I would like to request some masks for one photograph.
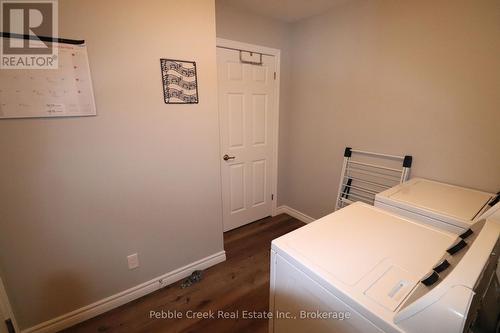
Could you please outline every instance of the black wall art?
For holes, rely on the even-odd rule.
[[[160,59],[162,75],[164,96],[164,100],[166,104],[198,104],[198,93],[197,76],[196,63],[193,61],[187,61],[168,59]]]

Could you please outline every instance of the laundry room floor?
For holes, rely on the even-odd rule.
[[[127,333],[142,332],[146,333],[183,332],[239,332],[268,332],[268,319],[242,319],[241,314],[244,310],[261,312],[268,311],[269,299],[270,248],[271,240],[300,227],[305,224],[287,215],[283,214],[275,217],[269,217],[225,233],[224,242],[227,260],[204,271],[202,280],[185,289],[181,288],[182,280],[141,298],[63,331],[67,333],[100,332]],[[228,314],[239,312],[240,319],[150,319],[150,311],[163,311],[185,313],[189,310],[198,312],[221,311]]]

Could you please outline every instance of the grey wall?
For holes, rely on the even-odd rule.
[[[59,2],[60,36],[87,40],[98,113],[97,117],[84,118],[0,120],[0,266],[18,322],[23,329],[109,296],[222,250],[221,192],[220,188],[218,116],[216,95],[215,6],[212,0],[173,1],[169,0],[131,1],[65,0]],[[159,60],[162,56],[196,61],[198,66],[200,103],[196,105],[165,105],[163,101]],[[139,252],[141,268],[128,271],[126,255]],[[174,33],[182,27],[181,37]]]
[[[291,25],[287,23],[261,16],[257,14],[236,8],[231,5],[231,0],[216,0],[216,29],[217,37],[222,38],[269,47],[281,50],[280,105],[278,175],[278,206],[286,202],[287,184],[282,176],[285,174],[286,162],[288,158],[288,149],[289,151],[288,139],[291,134],[288,130],[288,113],[290,97],[289,93],[290,89],[291,59],[291,47],[290,43]]]
[[[20,324],[24,328],[75,309],[222,250],[221,204],[216,89],[215,22],[213,0],[152,0],[146,5],[136,1],[65,0],[60,2],[61,36],[87,40],[99,116],[90,118],[0,120],[0,269]],[[497,0],[467,1],[351,1],[315,18],[291,25],[232,8],[228,0],[217,0],[217,36],[281,49],[279,202],[317,218],[333,210],[344,146],[397,154],[412,153],[415,158],[413,175],[420,176],[491,191],[500,189],[500,68],[498,64],[500,25],[500,8]],[[168,57],[198,61],[200,89],[200,105],[163,105],[158,58]],[[135,252],[140,254],[141,268],[129,272],[125,257]],[[171,34],[183,26],[182,39]]]
[[[413,175],[490,191],[500,191],[500,4],[497,0],[463,1],[444,0],[436,1],[394,1],[353,1],[335,8],[329,12],[294,25],[292,37],[292,70],[287,133],[286,158],[279,163],[285,164],[280,178],[286,185],[285,204],[314,217],[320,217],[332,211],[339,180],[344,146],[396,154],[412,154],[414,158]]]

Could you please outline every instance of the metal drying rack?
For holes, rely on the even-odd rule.
[[[374,204],[376,194],[408,180],[412,162],[412,156],[408,155],[404,156],[400,156],[357,150],[346,146],[345,151],[336,204],[336,210],[344,207],[354,202],[359,201],[372,205]],[[399,162],[403,164],[401,168],[393,166]]]

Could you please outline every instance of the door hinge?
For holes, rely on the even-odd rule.
[[[16,333],[11,319],[10,318],[6,320],[5,319],[5,324],[7,328],[8,332],[9,333]]]
[[[274,80],[276,80],[277,74],[278,73],[274,72]]]
[[[274,200],[274,194],[271,194],[271,200]]]

